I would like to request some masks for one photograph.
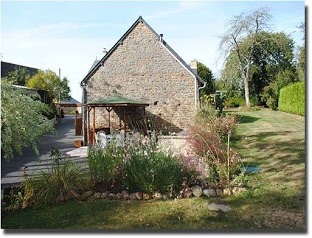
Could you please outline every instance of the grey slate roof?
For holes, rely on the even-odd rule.
[[[100,67],[101,63],[105,61],[114,51],[120,44],[136,26],[138,24],[142,22],[143,23],[159,38],[160,36],[155,32],[153,28],[151,28],[149,24],[140,16],[134,23],[126,32],[116,43],[107,53],[101,60],[95,60],[95,61],[89,71],[85,77],[81,82],[81,85],[85,84],[87,81],[96,70]],[[179,60],[179,62],[187,68],[193,76],[195,76],[199,83],[200,83],[204,84],[205,82],[200,78],[198,74],[193,71],[190,67],[164,40],[162,40],[163,45]]]
[[[99,62],[100,60],[95,59],[95,60],[89,70],[88,73],[90,73],[93,69]]]
[[[28,74],[31,76],[33,76],[38,73],[39,69],[22,65],[20,65],[3,61],[1,61],[1,78],[8,76],[10,72],[12,72],[19,68],[23,68],[27,70]]]

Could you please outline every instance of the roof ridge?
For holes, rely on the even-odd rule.
[[[121,43],[136,26],[139,22],[145,24],[159,39],[160,35],[142,18],[144,17],[140,16],[138,18],[122,36],[106,54],[94,65],[93,64],[91,68],[80,84],[82,85],[86,83],[86,82],[89,78],[97,69],[101,64],[102,62],[106,60]],[[167,48],[169,52],[171,52],[173,56],[177,58],[182,65],[199,81],[204,84],[204,81],[200,78],[198,74],[194,73],[193,71],[187,63],[168,45],[166,41],[162,40],[162,44]]]

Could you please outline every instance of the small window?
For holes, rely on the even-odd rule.
[[[157,105],[158,103],[158,101],[156,101],[152,104]]]

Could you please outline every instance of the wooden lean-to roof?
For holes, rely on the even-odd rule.
[[[134,107],[149,106],[149,104],[139,101],[135,100],[120,96],[109,96],[111,97],[101,98],[100,98],[94,101],[90,102],[86,104],[89,107]]]

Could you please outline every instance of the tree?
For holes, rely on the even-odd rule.
[[[198,74],[201,78],[202,79],[207,83],[205,89],[202,91],[207,95],[208,95],[215,92],[215,79],[210,69],[202,63],[200,62],[198,62],[197,66]]]
[[[26,86],[30,87],[31,88],[47,90],[49,93],[49,101],[56,101],[70,98],[70,89],[68,85],[68,81],[67,78],[60,79],[53,71],[49,70],[45,71],[39,70],[39,72],[28,80]]]
[[[258,42],[251,53],[251,59],[249,67],[249,76],[248,81],[250,98],[253,100],[256,105],[265,105],[267,97],[263,97],[263,89],[269,85],[273,86],[273,82],[283,80],[278,74],[289,77],[284,79],[285,82],[296,80],[293,77],[295,70],[294,53],[294,41],[289,36],[282,32],[272,33],[263,31],[258,33]],[[232,91],[232,96],[238,97],[242,95],[243,84],[241,78],[239,60],[236,52],[232,51],[227,58],[225,66],[221,76],[222,79]],[[246,36],[240,43],[240,49],[243,51],[248,51],[249,47],[248,43],[253,36]],[[283,72],[287,71],[287,73],[283,73]]]
[[[239,69],[242,80],[243,80],[246,106],[250,107],[249,89],[249,85],[248,81],[249,77],[249,72],[252,61],[252,54],[255,47],[258,43],[258,36],[259,32],[263,31],[268,28],[267,23],[271,20],[271,15],[269,14],[267,9],[263,8],[256,10],[249,14],[243,13],[235,17],[227,23],[227,28],[225,33],[221,36],[221,40],[219,48],[225,55],[229,55],[233,51],[237,56]],[[248,40],[243,45],[242,42],[248,35]]]
[[[45,133],[54,131],[53,126],[43,114],[48,112],[50,109],[47,105],[37,100],[35,100],[22,91],[22,90],[5,83],[1,83],[1,150],[3,151],[2,155],[4,159],[9,160],[13,159],[15,151],[16,152],[21,155],[23,151],[23,148],[30,147],[38,154],[37,144],[41,136]]]
[[[297,68],[298,76],[300,80],[304,80],[305,78],[305,44],[303,44],[303,45],[299,47],[298,57],[297,64]],[[303,33],[304,34],[303,39],[305,42],[305,23],[301,23],[298,27]]]
[[[282,32],[275,33],[265,32],[260,32],[258,36],[259,38],[259,43],[255,46],[252,57],[252,65],[250,71],[250,92],[254,100],[257,105],[262,105],[266,104],[266,101],[263,101],[262,92],[266,86],[277,81],[281,84],[289,83],[288,81],[292,82],[297,79],[294,78],[296,68],[295,70],[294,53],[294,42],[292,38],[288,35]],[[279,76],[280,74],[284,76],[284,79]],[[276,99],[276,103],[277,105],[278,96]],[[277,95],[280,88],[276,87],[278,88]]]

